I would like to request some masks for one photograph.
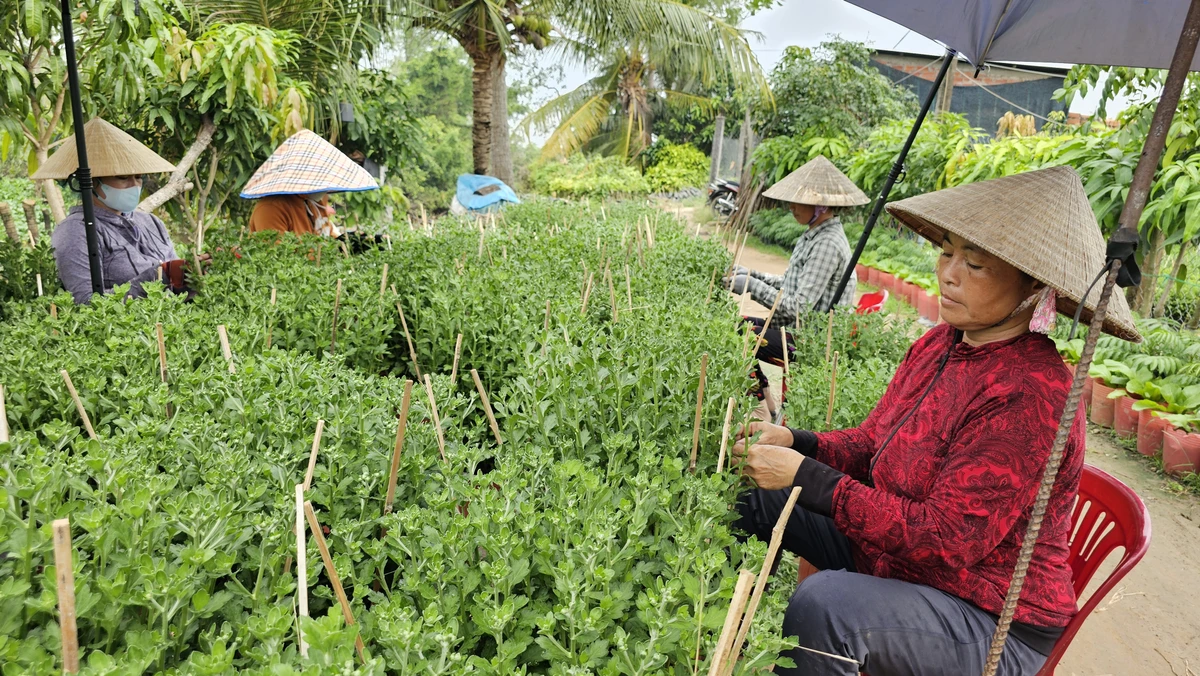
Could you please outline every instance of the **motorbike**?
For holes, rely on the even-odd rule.
[[[728,218],[735,212],[739,189],[739,183],[718,178],[709,185],[708,190],[707,204],[720,216]]]

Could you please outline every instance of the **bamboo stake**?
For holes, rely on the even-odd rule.
[[[44,294],[42,277],[39,272],[35,276],[36,280],[36,284],[38,297],[42,297]]]
[[[771,573],[771,565],[779,550],[788,520],[793,511],[801,490],[801,487],[794,487],[772,531],[769,547],[746,610],[745,615],[729,656],[729,660],[723,674],[732,674],[745,640],[753,621],[757,609]]]
[[[463,335],[458,332],[456,340],[452,365],[451,379],[452,383],[457,383],[457,370],[460,358]]]
[[[4,387],[0,384],[0,443],[8,443],[10,440],[10,432],[7,417]]]
[[[752,360],[757,360],[757,353],[766,340],[765,336],[770,327],[770,324],[782,298],[783,294],[781,290],[777,295],[764,323],[761,336],[761,340],[755,339],[755,347],[752,356]]]
[[[316,253],[316,268],[320,269],[321,263],[322,254],[323,246],[323,242],[319,242]]]
[[[716,472],[721,473],[724,467],[724,462],[726,458],[734,408],[736,403],[735,397],[729,397],[727,408],[723,424],[722,436]]]
[[[689,471],[694,473],[696,464],[702,415],[704,391],[706,382],[706,374],[709,355],[707,352],[702,354],[695,416],[692,446],[689,464]]]
[[[422,374],[418,363],[416,354],[403,310],[401,304],[397,298],[396,305],[401,321],[406,340],[409,353],[418,379],[422,378]],[[393,286],[393,294],[395,290]]]
[[[50,312],[52,319],[57,320],[58,316],[56,303],[50,303]],[[56,330],[52,333],[57,334]]]
[[[541,351],[541,354],[544,358],[548,342],[548,334],[551,305],[551,301],[547,300],[543,331],[543,343]]]
[[[304,486],[300,484],[295,484],[295,524],[296,546],[298,615],[297,632],[299,640],[299,648],[302,656],[307,657],[308,646],[303,636],[302,622],[301,618],[309,617],[308,601],[307,568],[307,536],[305,524],[304,503]]]
[[[406,434],[406,430],[412,397],[413,380],[406,380],[401,410],[398,423],[393,453],[390,466],[383,514],[388,514],[392,512],[397,480],[397,475]]]
[[[33,245],[36,249],[37,242],[40,238],[40,234],[37,222],[35,210],[36,202],[33,200],[23,200],[22,205],[26,219],[28,231]]]
[[[484,246],[485,232],[481,226],[479,237],[477,256],[481,261],[484,253]]]
[[[625,264],[625,276],[627,295],[628,309],[633,310],[632,300],[631,279],[629,265]]]
[[[382,271],[381,278],[379,293],[380,298],[382,299],[386,290],[389,267],[389,263],[384,263]]]
[[[90,438],[94,440],[98,439],[86,410],[83,405],[81,400],[68,372],[64,369],[59,371],[63,378],[79,415]]]
[[[445,454],[445,442],[443,433],[441,428],[440,419],[437,408],[431,381],[430,377],[427,373],[424,377],[424,383],[427,395],[430,403],[432,416],[441,457],[444,462],[448,461]]]
[[[347,626],[352,626],[356,624],[349,603],[334,565],[320,525],[313,510],[311,502],[305,500],[304,509],[308,523],[312,531],[322,558],[328,577],[339,602]],[[361,661],[365,662],[364,645],[361,636],[357,636],[355,643],[357,652]]]
[[[741,570],[717,645],[714,650],[708,676],[721,676],[726,656],[730,648],[755,578],[754,572],[747,570]]]
[[[335,292],[335,299],[333,307],[333,313],[331,333],[331,338],[330,353],[333,354],[336,349],[337,326],[338,320],[338,315],[340,303],[340,296],[342,291],[343,283],[343,279],[338,279]]]
[[[784,326],[779,327],[781,342],[783,349],[783,373],[785,380],[789,374],[789,354],[786,330]]]
[[[715,283],[717,276],[718,270],[714,269],[711,277],[710,282],[706,296],[706,300],[705,304],[707,305],[711,302],[713,291],[715,287]]]
[[[218,331],[221,348],[224,357],[227,362],[229,374],[236,374],[236,369],[233,360],[226,328],[224,325],[218,325]]]
[[[350,256],[347,246],[345,241],[339,241],[340,248],[343,254],[344,258],[348,260]]]
[[[830,430],[832,421],[836,391],[837,370],[839,353],[834,351],[832,361],[830,392],[825,425],[826,430]]]
[[[585,317],[592,287],[594,275],[594,273],[589,273],[587,280],[581,305],[581,315]]]
[[[324,419],[319,419],[316,428],[311,448],[309,461],[307,467],[303,484],[303,488],[306,492],[310,489],[318,453],[325,424]]]
[[[266,348],[270,350],[272,343],[272,337],[274,321],[274,312],[272,312],[272,317],[268,329],[266,340]],[[273,309],[276,305],[276,288],[272,286],[270,300],[270,305]]]
[[[606,268],[605,273],[610,293],[610,302],[612,314],[612,320],[614,324],[618,323],[619,317],[619,312],[616,299],[615,290],[610,270]]]
[[[490,401],[476,369],[471,369],[471,374],[485,411],[492,431],[498,445],[502,445],[503,443]]]
[[[160,379],[163,384],[168,383],[166,354],[163,328],[161,323],[156,323],[156,335],[159,355],[160,375]]]
[[[52,525],[61,639],[62,647],[63,671],[72,674],[79,672],[79,664],[73,567],[73,551],[69,519],[63,518],[54,521]]]
[[[832,349],[832,338],[833,328],[834,310],[830,309],[828,314],[827,337],[827,341],[825,358],[828,363],[830,361]]]

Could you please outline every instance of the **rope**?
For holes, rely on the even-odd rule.
[[[1031,516],[988,655],[983,676],[995,676],[1008,635],[1054,485],[1062,462],[1067,441],[1074,424],[1087,374],[1093,358],[1096,344],[1102,329],[1108,306],[1121,265],[1121,260],[1113,260],[1091,321],[1087,337],[1060,420],[1058,430],[1041,480]]]

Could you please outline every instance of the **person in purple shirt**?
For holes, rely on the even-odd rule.
[[[93,189],[94,216],[99,245],[105,293],[110,293],[116,285],[130,284],[129,297],[144,297],[143,283],[161,279],[175,291],[186,291],[183,276],[185,262],[180,259],[165,225],[154,215],[136,209],[141,199],[142,174],[174,171],[174,166],[124,132],[99,118],[94,118],[84,125],[90,163],[96,177]],[[74,207],[51,235],[60,280],[77,304],[89,302],[93,293],[82,208]],[[62,179],[71,177],[78,167],[74,140],[70,138],[34,175],[34,179]]]

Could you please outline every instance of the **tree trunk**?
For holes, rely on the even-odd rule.
[[[489,175],[491,154],[493,103],[495,75],[495,69],[499,64],[498,54],[490,51],[480,51],[473,43],[465,46],[472,60],[472,90],[473,104],[472,127],[472,152],[474,173],[480,175]]]
[[[513,167],[508,105],[508,90],[506,80],[506,57],[501,53],[495,74],[493,93],[491,165],[492,175],[512,187],[513,181]]]
[[[211,143],[215,130],[215,126],[211,119],[206,115],[203,119],[195,139],[176,166],[176,168],[165,185],[141,201],[137,209],[149,213],[171,200],[174,196],[186,190],[190,183],[187,178],[188,173],[204,151]]]
[[[1191,241],[1185,240],[1180,243],[1171,271],[1170,276],[1166,279],[1163,292],[1154,307],[1152,314],[1153,317],[1161,317],[1164,313],[1175,280],[1178,276],[1181,266]]]
[[[56,223],[61,223],[66,217],[65,203],[60,188],[54,180],[47,179],[40,181],[52,217]],[[34,149],[39,168],[47,161],[49,156],[48,147],[43,145],[39,145]]]
[[[1142,268],[1143,274],[1142,283],[1138,286],[1134,304],[1134,310],[1144,317],[1149,316],[1155,293],[1157,289],[1157,282],[1165,250],[1165,232],[1161,226],[1155,229],[1150,242],[1150,250],[1144,259]]]

